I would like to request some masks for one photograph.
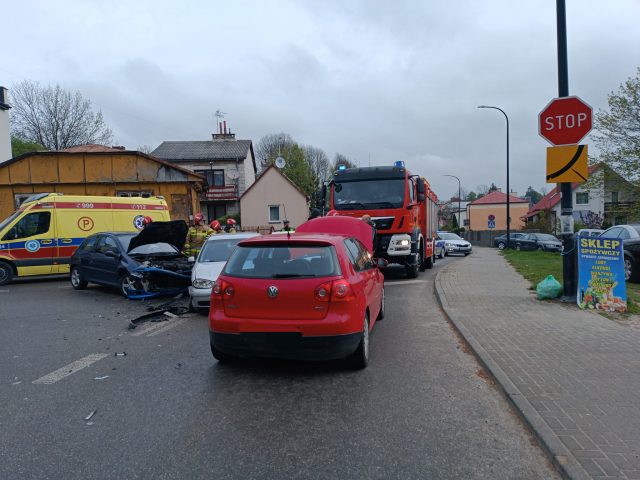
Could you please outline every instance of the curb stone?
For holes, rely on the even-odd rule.
[[[440,283],[440,276],[448,271],[454,264],[449,264],[436,274],[434,284],[435,293],[445,317],[470,346],[482,367],[491,375],[518,415],[537,438],[538,442],[556,469],[564,478],[572,480],[587,480],[592,478],[551,429],[526,398],[484,348],[468,330],[460,319],[450,315],[448,311],[448,304]]]

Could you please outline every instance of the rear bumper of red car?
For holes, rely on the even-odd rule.
[[[362,337],[362,332],[341,335],[325,336],[307,336],[294,332],[253,332],[233,334],[210,331],[210,340],[213,346],[221,352],[229,355],[267,357],[289,359],[312,360],[326,360],[341,359],[346,357],[355,351]]]

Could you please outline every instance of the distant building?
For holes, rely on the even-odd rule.
[[[204,141],[166,141],[161,144],[153,151],[152,155],[171,163],[190,170],[206,178],[206,187],[199,198],[202,210],[209,221],[228,215],[240,213],[240,197],[255,181],[257,169],[255,157],[251,140],[236,140],[234,134],[227,130],[226,122],[220,122],[218,133],[212,134],[212,140]]]
[[[263,171],[254,184],[245,191],[240,200],[242,215],[242,229],[253,229],[268,230],[271,226],[275,231],[283,228],[283,220],[289,220],[290,226],[294,228],[307,220],[309,213],[308,199],[302,191],[283,173],[275,166],[271,165]]]
[[[8,103],[8,99],[7,88],[0,86],[0,163],[1,163],[12,158],[12,152],[9,125],[9,111],[11,107]]]
[[[507,195],[499,190],[490,193],[472,202],[469,202],[467,206],[467,215],[470,231],[484,231],[489,230],[488,225],[489,214],[495,217],[495,231],[506,230],[507,225],[506,218],[506,207]],[[513,191],[509,196],[510,218],[511,216],[510,230],[520,230],[524,227],[525,223],[523,219],[529,209],[529,200],[518,197]]]

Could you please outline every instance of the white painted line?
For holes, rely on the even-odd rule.
[[[8,293],[11,291],[9,290],[0,290],[0,293]]]
[[[163,321],[159,322],[150,322],[150,323],[146,328],[140,329],[139,327],[135,329],[135,331],[130,335],[133,336],[139,336],[143,335],[152,331],[166,326],[167,325],[167,321]]]
[[[428,281],[424,280],[401,280],[397,281],[385,281],[384,285],[387,286],[403,285],[412,284],[424,283],[428,283]]]
[[[52,384],[70,375],[79,371],[108,356],[108,354],[102,353],[100,354],[91,354],[81,359],[71,363],[32,382],[34,384]]]
[[[160,329],[149,334],[148,336],[150,337],[158,335],[178,326],[188,321],[188,319],[186,318],[181,318],[181,319],[173,321],[172,321],[167,325]]]

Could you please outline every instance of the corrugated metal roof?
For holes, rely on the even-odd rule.
[[[165,141],[152,152],[153,156],[172,162],[180,161],[199,160],[232,159],[243,158],[247,158],[251,144],[251,140],[220,140],[216,141]]]

